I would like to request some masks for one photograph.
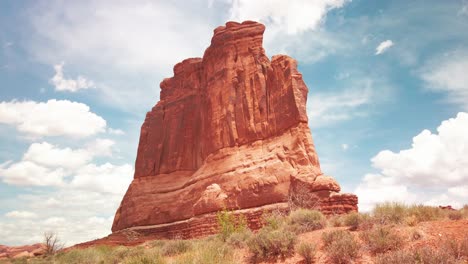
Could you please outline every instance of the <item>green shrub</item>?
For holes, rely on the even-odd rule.
[[[327,233],[327,235],[323,234],[322,238],[324,242],[326,251],[329,258],[332,263],[342,264],[347,263],[352,263],[354,259],[358,256],[359,250],[359,245],[354,238],[352,234],[348,231],[342,231],[338,230]]]
[[[184,253],[191,249],[192,246],[190,241],[184,240],[171,240],[167,242],[161,247],[161,253],[165,256],[171,256],[179,254]]]
[[[304,258],[304,262],[307,264],[312,264],[315,256],[315,245],[309,243],[303,242],[302,242],[297,246],[296,251],[297,253]]]
[[[326,225],[326,219],[322,213],[318,211],[314,210],[304,209],[299,209],[290,213],[289,218],[288,216],[289,223],[293,231],[297,233],[302,233],[324,228]]]
[[[218,224],[220,228],[219,234],[220,238],[224,241],[232,234],[236,232],[241,232],[247,229],[247,223],[246,219],[244,215],[236,215],[226,210],[222,210],[217,213],[217,218]]]
[[[287,217],[283,214],[282,213],[277,211],[274,211],[267,214],[263,215],[263,218],[264,226],[273,229],[278,229],[284,225],[287,221]]]
[[[296,243],[296,235],[293,233],[284,229],[280,229],[262,228],[247,241],[247,245],[249,250],[252,254],[253,260],[261,259],[276,258],[280,256],[284,257],[290,254],[293,250]]]
[[[371,252],[375,254],[400,249],[403,245],[403,238],[391,229],[387,227],[377,227],[370,230],[366,231],[361,234],[363,241],[367,243],[367,246]]]

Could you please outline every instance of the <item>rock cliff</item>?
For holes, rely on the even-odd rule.
[[[242,23],[230,22],[215,29],[211,44],[206,50],[202,58],[189,58],[175,65],[173,77],[165,79],[161,82],[160,100],[147,115],[142,126],[135,169],[135,176],[116,214],[112,228],[113,232],[126,229],[155,234],[165,237],[194,237],[212,233],[216,231],[216,212],[225,208],[246,216],[251,227],[259,227],[262,212],[276,209],[288,209],[290,204],[312,200],[315,206],[327,214],[340,213],[357,210],[357,196],[349,194],[339,194],[340,188],[335,180],[322,174],[308,124],[306,104],[308,90],[298,70],[296,61],[288,56],[281,55],[273,56],[271,60],[266,56],[262,44],[265,27],[259,23],[247,21]]]

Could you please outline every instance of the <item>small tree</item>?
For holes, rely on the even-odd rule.
[[[288,204],[290,211],[294,211],[296,209],[300,208],[304,208],[318,210],[320,209],[321,204],[319,196],[315,193],[310,191],[310,190],[305,183],[297,183],[294,188],[291,189],[289,195],[288,200]]]
[[[52,232],[46,232],[44,234],[45,254],[48,255],[53,255],[57,252],[62,249],[64,245],[59,239],[56,233]]]

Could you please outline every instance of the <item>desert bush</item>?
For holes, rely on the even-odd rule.
[[[247,229],[247,223],[246,219],[244,215],[236,215],[226,210],[222,210],[217,213],[217,221],[220,228],[219,234],[220,238],[224,241],[232,234],[236,232],[241,232],[246,229]]]
[[[349,231],[338,230],[333,232],[324,233],[322,236],[327,254],[329,258],[332,263],[342,264],[347,263],[352,263],[354,259],[358,256],[359,250],[359,245],[352,235]]]
[[[403,238],[391,229],[387,227],[380,226],[367,231],[361,232],[361,237],[366,244],[368,248],[371,252],[375,254],[400,249],[403,245]]]
[[[411,263],[434,264],[453,264],[457,263],[456,259],[448,254],[442,250],[434,249],[427,247],[414,251],[412,250],[405,250],[391,251],[384,254],[380,254],[376,256],[375,263],[378,264],[400,264]]]
[[[167,242],[161,247],[161,251],[162,255],[166,256],[170,256],[179,254],[184,253],[191,249],[192,246],[191,241],[185,240],[171,240]]]
[[[372,213],[373,217],[381,224],[388,224],[392,223],[394,224],[398,224],[402,223],[407,213],[407,206],[403,204],[394,202],[384,202],[386,203],[378,204],[376,205]]]
[[[293,250],[296,243],[296,235],[289,231],[282,228],[278,229],[262,228],[247,241],[247,245],[249,250],[252,254],[253,260],[273,258],[284,257],[290,254]]]
[[[454,239],[450,238],[448,238],[442,241],[440,247],[442,249],[449,254],[455,258],[455,259],[466,260],[468,261],[468,235],[465,235],[465,236],[462,240],[458,241]]]
[[[348,214],[345,217],[344,223],[345,225],[350,227],[350,230],[354,230],[353,231],[358,229],[360,221],[360,214],[357,212],[352,212]]]
[[[410,263],[414,263],[414,254],[412,251],[406,250],[399,250],[397,251],[392,251],[382,254],[377,255],[375,259],[375,263],[378,264],[399,264]]]
[[[409,227],[413,227],[417,225],[419,221],[418,220],[416,216],[414,215],[409,216],[405,217],[404,221],[406,225],[411,226]]]
[[[440,219],[442,219],[444,216],[443,210],[437,207],[432,206],[418,205],[413,205],[407,208],[407,215],[410,216],[414,216],[416,219],[417,223],[427,221],[432,221]]]
[[[263,215],[263,218],[264,226],[273,229],[278,229],[287,223],[287,218],[282,212],[278,211],[274,211],[267,214]]]
[[[448,218],[451,220],[459,220],[463,218],[462,212],[458,210],[453,210],[455,211],[451,211],[447,213]]]
[[[64,244],[61,242],[56,233],[50,232],[45,232],[43,238],[43,242],[45,246],[45,255],[53,255],[55,254],[64,247]]]
[[[143,250],[138,254],[132,254],[129,256],[125,257],[122,261],[123,262],[116,262],[114,263],[131,264],[163,264],[167,263],[165,259],[161,255],[159,251],[157,250],[145,249],[147,250]],[[94,262],[97,263],[101,263],[99,262]]]
[[[315,256],[315,245],[306,242],[302,242],[296,247],[296,251],[302,258],[303,256],[304,262],[307,264],[312,264]]]
[[[215,239],[211,240],[204,239],[194,242],[193,250],[187,252],[181,255],[176,256],[171,263],[176,264],[198,263],[203,264],[217,264],[221,263],[226,264],[232,264],[236,263],[234,257],[233,251],[231,250],[230,246],[219,239]]]
[[[428,247],[425,247],[418,250],[414,253],[414,259],[413,263],[435,264],[453,264],[457,263],[457,260],[447,252],[443,250],[439,249],[436,249]]]
[[[334,215],[328,219],[329,226],[336,227],[340,227],[345,225],[345,217],[341,215]]]
[[[324,228],[326,225],[326,219],[322,213],[318,211],[314,210],[304,209],[299,209],[290,213],[288,218],[288,222],[292,230],[297,233],[301,233],[315,230]]]
[[[335,231],[325,232],[322,235],[322,240],[325,248],[327,248],[333,242],[347,237],[348,238],[352,238],[352,234],[348,231],[342,230],[333,230]]]
[[[252,232],[249,230],[247,229],[241,232],[237,232],[233,233],[226,239],[226,243],[236,248],[241,248],[245,246],[248,239],[252,236]]]
[[[294,185],[294,190],[290,192],[288,199],[288,203],[290,211],[296,210],[300,208],[319,209],[320,205],[320,200],[319,196],[315,193],[311,192],[307,184],[301,183],[297,183],[299,184]]]

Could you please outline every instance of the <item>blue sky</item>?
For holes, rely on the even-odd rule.
[[[45,231],[56,231],[69,245],[109,234],[115,211],[132,177],[140,126],[146,113],[159,100],[159,81],[172,75],[172,65],[188,57],[200,57],[210,42],[213,29],[229,20],[257,20],[267,25],[263,44],[268,55],[287,54],[297,59],[309,91],[308,105],[309,121],[323,171],[339,180],[344,191],[359,194],[361,210],[368,210],[373,204],[387,200],[429,204],[461,206],[468,203],[468,66],[468,1],[395,1],[335,0],[249,1],[245,0],[155,1],[1,1],[0,9],[0,244],[16,245],[37,242]]]

